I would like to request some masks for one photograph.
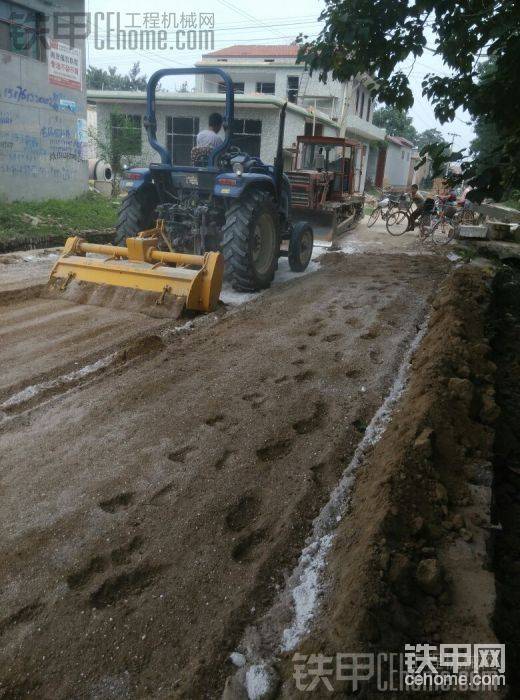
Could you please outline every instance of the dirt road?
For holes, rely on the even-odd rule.
[[[37,298],[12,303],[0,308],[2,323],[0,329],[0,361],[2,368],[0,383],[0,411],[3,403],[11,398],[24,389],[28,395],[32,386],[36,392],[40,385],[79,370],[86,376],[85,367],[110,355],[140,332],[159,327],[165,323],[141,315],[101,308],[75,305],[66,301]]]
[[[9,413],[0,426],[2,529],[0,584],[2,591],[0,686],[4,697],[38,697],[53,698],[218,697],[231,667],[228,659],[247,627],[269,607],[286,573],[295,565],[312,521],[333,488],[390,385],[403,356],[428,308],[428,299],[443,276],[446,263],[434,257],[329,253],[317,272],[275,288],[214,323],[204,323],[184,332],[158,334],[154,328],[140,329],[151,340],[138,342],[139,350],[124,354],[85,383],[81,374],[51,387],[44,402],[28,403],[19,411]],[[37,368],[20,373],[14,361],[4,384],[3,402],[9,401],[7,385],[18,390],[37,374],[40,383],[55,377],[60,357],[78,344],[80,323],[54,355],[23,303],[9,311],[10,341],[26,367],[41,356]],[[123,330],[131,331],[127,317],[111,330],[109,317],[88,360],[104,357],[111,338],[124,348]],[[24,356],[23,334],[16,336],[16,316],[30,320],[27,335],[38,337],[32,356]]]
[[[59,254],[59,249],[44,250],[40,249],[33,251],[23,251],[0,255],[0,300],[9,296],[13,298],[25,296],[21,291],[26,287],[43,286],[47,282],[49,273]]]

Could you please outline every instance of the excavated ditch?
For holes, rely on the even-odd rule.
[[[494,499],[493,516],[496,528],[493,562],[495,571],[497,591],[497,603],[494,618],[494,625],[500,641],[506,644],[506,654],[508,674],[508,696],[511,700],[520,696],[520,429],[520,269],[513,267],[504,266],[495,277],[493,358],[497,366],[496,378],[497,402],[501,410],[496,429],[494,457]]]
[[[427,332],[412,361],[408,385],[383,435],[363,456],[345,516],[340,521],[326,561],[319,566],[322,583],[321,602],[309,633],[289,652],[281,648],[269,659],[279,697],[298,697],[294,677],[294,651],[306,658],[320,653],[333,660],[337,654],[360,652],[387,654],[403,652],[405,644],[494,643],[502,639],[499,604],[495,611],[496,596],[491,551],[495,529],[491,517],[493,452],[501,433],[494,434],[500,412],[495,399],[495,366],[491,344],[493,309],[492,274],[477,268],[464,268],[454,271],[443,284],[435,298]],[[350,681],[327,675],[332,691],[322,682],[315,688],[313,697],[342,697],[354,689]],[[364,697],[377,697],[379,678],[374,677],[359,689]],[[408,692],[397,675],[394,688],[398,697]],[[242,697],[232,681],[228,685],[228,698]],[[382,677],[389,681],[388,669],[383,662]]]

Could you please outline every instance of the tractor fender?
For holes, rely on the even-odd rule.
[[[217,176],[214,187],[214,195],[227,198],[239,198],[251,187],[258,187],[276,194],[274,182],[272,177],[268,175],[259,173],[244,173],[239,177],[233,172],[228,173],[222,173]]]
[[[225,173],[218,175],[214,187],[214,195],[232,199],[241,197],[246,192],[254,187],[271,193],[276,200],[277,193],[273,178],[269,175],[258,173],[245,173],[238,177],[235,173]],[[282,212],[287,219],[291,202],[290,183],[285,173],[283,178],[281,195],[279,205]],[[234,185],[229,181],[233,181],[237,184]]]
[[[135,167],[125,170],[122,174],[120,180],[120,188],[128,192],[139,189],[141,187],[146,184],[152,184],[152,176],[149,168],[139,167]]]

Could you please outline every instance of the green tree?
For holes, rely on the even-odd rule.
[[[484,167],[494,167],[500,165],[501,153],[501,145],[499,136],[495,125],[484,118],[478,118],[474,124],[475,138],[471,143],[470,148],[475,161],[477,161]]]
[[[142,145],[141,123],[139,118],[114,109],[107,118],[100,123],[98,119],[97,129],[89,129],[89,136],[95,145],[97,156],[110,164],[114,175],[112,182],[112,192],[114,196],[118,193],[120,177],[125,168],[133,166],[132,157],[140,157]]]
[[[126,75],[118,74],[116,66],[109,66],[107,70],[90,66],[88,67],[86,75],[88,89],[105,90],[138,91],[146,91],[147,78],[146,75],[140,75],[140,65],[137,61]]]
[[[377,126],[386,129],[387,134],[395,136],[402,136],[415,144],[418,136],[417,131],[413,125],[412,119],[405,111],[389,107],[382,107],[375,110],[373,116],[373,123]]]
[[[481,115],[476,120],[474,125],[475,137],[470,146],[472,156],[481,168],[493,168],[500,167],[501,163],[501,143],[499,134],[495,123],[486,115]],[[488,61],[479,67],[479,81],[482,82],[493,78],[495,68],[493,61]]]
[[[444,138],[442,134],[438,129],[434,128],[430,128],[422,132],[420,132],[416,141],[416,146],[420,149],[435,143],[443,143],[447,145],[449,144]]]
[[[500,143],[499,166],[487,167],[471,156],[463,164],[464,177],[473,176],[477,198],[488,196],[498,197],[510,188],[520,186],[520,70],[520,16],[517,3],[506,0],[325,0],[326,5],[320,17],[325,25],[316,40],[308,41],[300,35],[300,58],[325,81],[328,73],[341,82],[367,72],[375,78],[371,92],[387,105],[406,111],[414,103],[408,77],[414,61],[425,53],[434,52],[450,70],[450,75],[426,74],[422,84],[423,93],[433,104],[436,117],[443,123],[455,119],[457,108],[464,107],[476,120],[485,118],[495,126]],[[448,154],[447,149],[439,144],[431,144],[428,149],[437,173],[449,158],[460,158],[462,154]],[[479,70],[483,57],[493,60],[493,69],[485,79],[480,79]]]

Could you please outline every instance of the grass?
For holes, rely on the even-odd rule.
[[[37,202],[23,201],[5,203],[0,201],[0,240],[20,240],[21,245],[25,239],[33,239],[39,237],[47,237],[61,241],[69,233],[75,233],[87,230],[102,230],[114,227],[119,201],[106,198],[94,192],[90,192],[77,198],[69,200],[49,200]]]
[[[499,203],[505,206],[515,209],[520,210],[520,200],[516,199],[512,199],[505,201]]]

